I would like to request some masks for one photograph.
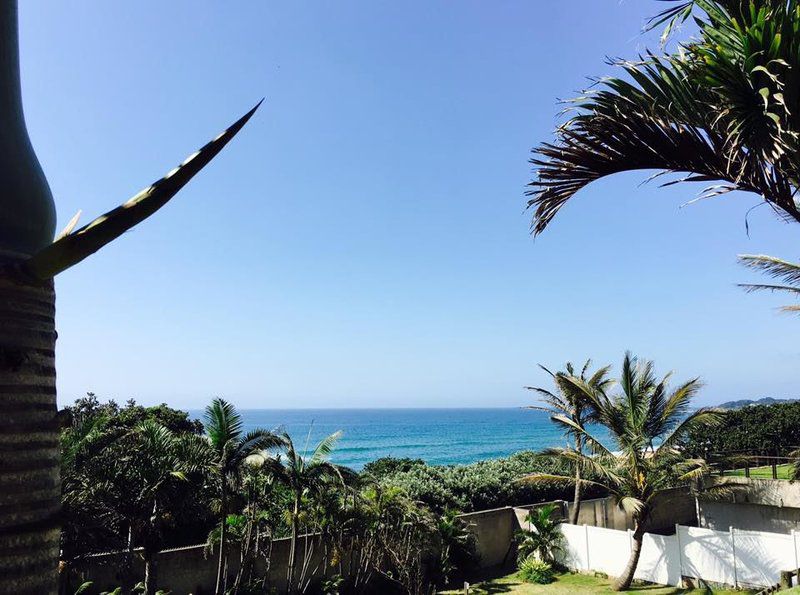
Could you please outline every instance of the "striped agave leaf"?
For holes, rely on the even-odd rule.
[[[261,104],[262,100],[232,125],[162,178],[140,192],[126,202],[73,232],[72,230],[77,223],[77,214],[70,222],[67,227],[53,243],[18,265],[24,276],[40,281],[45,281],[78,263],[150,216],[163,206],[196,174],[212,160],[249,120]]]

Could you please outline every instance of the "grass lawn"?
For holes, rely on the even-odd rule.
[[[572,593],[611,593],[611,579],[602,578],[583,574],[563,574],[558,576],[555,582],[547,585],[540,585],[524,583],[514,573],[504,577],[490,580],[472,585],[469,592],[474,595],[484,595],[504,593],[509,593],[519,595],[568,595]],[[748,591],[728,589],[710,591],[703,589],[690,590],[667,586],[651,585],[634,585],[634,587],[625,593],[644,595],[669,595],[687,593],[712,593],[716,595],[742,595]],[[441,594],[456,595],[463,594],[463,590],[440,591]]]
[[[760,467],[755,467],[750,469],[750,477],[760,479],[772,479],[772,471],[771,466],[764,466]],[[788,480],[791,466],[789,463],[777,465],[777,478],[780,479]],[[728,470],[724,472],[724,475],[729,476],[745,476],[745,469],[736,469],[734,470]]]

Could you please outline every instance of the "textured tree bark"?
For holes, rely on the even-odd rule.
[[[224,595],[226,566],[225,562],[226,542],[226,536],[227,532],[226,525],[226,515],[227,510],[226,503],[226,488],[225,483],[226,479],[223,474],[222,482],[223,482],[221,493],[221,510],[220,545],[215,593],[217,595]]]
[[[145,595],[156,595],[158,578],[157,573],[157,565],[158,551],[154,552],[145,552],[145,575],[144,579]]]
[[[573,506],[570,517],[570,523],[574,525],[578,525],[578,521],[581,503],[581,487],[580,480],[581,478],[580,469],[576,469],[575,476],[575,482]]]
[[[59,512],[60,508],[59,427],[57,416],[55,374],[55,295],[52,282],[39,286],[17,280],[6,272],[0,272],[0,593],[17,595],[26,593],[47,594],[57,592],[57,568],[60,534]],[[15,256],[5,253],[0,271],[6,271]]]
[[[637,567],[641,552],[644,529],[644,524],[637,521],[632,537],[632,542],[631,553],[627,564],[622,574],[616,580],[612,586],[613,591],[620,591],[627,590],[631,584]]]
[[[580,468],[576,463],[574,496],[573,507],[570,520],[570,524],[577,525],[578,523],[581,502],[581,486],[580,481],[581,477]],[[580,454],[582,451],[582,441],[579,435],[575,437],[576,444],[576,449]]]
[[[291,534],[289,558],[287,569],[287,593],[292,594],[294,591],[294,572],[296,561],[297,529],[297,526],[299,514],[300,496],[295,494],[295,498],[291,526]]]

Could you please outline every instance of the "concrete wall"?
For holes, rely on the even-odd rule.
[[[216,576],[218,549],[206,555],[205,544],[163,551],[159,554],[158,565],[159,587],[170,590],[176,595],[180,594],[207,595],[214,592]],[[124,565],[124,554],[119,553],[97,554],[87,559],[87,577],[94,582],[90,593],[97,593],[124,585],[133,585],[142,580],[144,575],[144,563],[137,551],[132,569],[126,574]],[[286,576],[290,542],[288,538],[274,540],[268,573],[270,586],[281,592],[286,589]],[[315,541],[312,536],[308,541],[309,551],[313,551],[309,568],[309,575],[320,577],[325,573],[322,563],[322,548],[314,547]],[[240,556],[238,547],[230,546],[228,554],[229,575],[231,582],[238,569]],[[298,558],[295,576],[299,574],[305,550],[305,539],[301,536],[298,543]],[[268,572],[263,557],[255,565],[256,572],[263,574]]]
[[[766,480],[724,477],[712,479],[706,482],[705,487],[724,485],[726,489],[716,496],[712,493],[698,498],[699,522],[701,527],[725,531],[732,527],[752,531],[760,531],[789,534],[793,530],[800,530],[800,483],[777,480]]]
[[[686,488],[676,488],[662,491],[655,497],[653,512],[646,525],[646,532],[661,534],[672,534],[676,524],[689,525],[697,525],[695,500]],[[620,530],[633,529],[634,524],[632,516],[619,507],[611,498],[597,499],[582,501],[578,518],[578,525],[586,525]],[[565,518],[570,518],[572,503],[567,501],[566,506]]]
[[[480,558],[480,567],[485,568],[502,565],[510,561],[514,534],[520,527],[514,509],[510,506],[501,508],[465,514],[458,517],[465,522],[470,532],[475,536],[477,551]]]
[[[500,508],[459,515],[475,538],[481,568],[487,568],[514,562],[514,535],[520,529],[527,528],[525,518],[530,510],[551,503],[538,503],[524,506]],[[158,562],[159,585],[176,593],[190,593],[197,595],[213,593],[216,576],[216,557],[212,554],[206,557],[204,544],[164,551],[160,554]],[[124,572],[124,555],[119,553],[92,555],[87,561],[87,574],[94,582],[95,592],[112,589],[117,586],[139,582],[144,575],[143,562],[140,555],[135,556],[133,567],[129,573]],[[659,497],[653,517],[649,522],[647,530],[652,533],[672,534],[676,524],[695,524],[695,503],[685,490],[669,490]],[[609,498],[582,501],[579,523],[595,527],[624,530],[633,527],[630,517]],[[289,546],[289,539],[277,539],[273,543],[269,572],[270,585],[280,591],[285,588]],[[316,546],[309,568],[321,577],[325,571],[321,562],[322,548]],[[238,568],[239,553],[237,548],[231,546],[229,556],[229,574],[234,576]],[[556,501],[558,518],[568,519],[570,504],[562,501]],[[257,572],[267,572],[262,560],[256,567]],[[303,542],[302,537],[299,545],[302,558]],[[738,527],[745,528],[740,522]]]
[[[788,534],[793,530],[800,531],[800,509],[795,508],[768,506],[747,503],[735,504],[727,502],[704,502],[699,502],[700,510],[700,527],[722,531],[726,531],[733,527],[751,531],[759,531]]]

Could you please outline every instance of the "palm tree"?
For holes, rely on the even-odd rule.
[[[289,513],[291,536],[289,560],[287,570],[287,588],[290,593],[295,590],[295,570],[297,559],[297,547],[298,529],[301,518],[301,505],[305,496],[320,496],[334,484],[345,485],[345,479],[351,472],[327,460],[343,432],[338,431],[322,439],[310,454],[298,451],[288,433],[282,432],[283,451],[282,457],[264,459],[264,470],[273,476],[273,481],[288,487],[292,494],[292,507]]]
[[[760,291],[766,291],[787,293],[800,298],[800,264],[793,263],[773,257],[764,255],[740,255],[739,262],[744,266],[764,273],[780,281],[780,284],[740,284],[747,292]],[[781,312],[800,313],[800,305],[795,304],[781,307]]]
[[[123,474],[127,476],[127,490],[125,496],[136,513],[132,520],[134,539],[138,538],[143,545],[145,568],[144,586],[146,595],[155,595],[157,588],[157,558],[163,544],[163,531],[169,519],[175,516],[185,496],[185,489],[190,489],[188,478],[207,469],[211,453],[208,443],[200,437],[189,433],[178,435],[156,422],[148,420],[143,422],[121,439],[117,451],[120,455],[117,460]]]
[[[580,375],[576,377],[574,366],[570,361],[565,364],[566,372],[554,373],[540,364],[540,368],[546,372],[553,378],[556,388],[555,393],[540,387],[524,387],[527,389],[536,392],[543,401],[544,406],[532,406],[528,408],[547,412],[553,416],[563,415],[581,428],[593,420],[593,412],[590,402],[583,398],[583,391],[576,389],[570,379],[578,379],[596,390],[604,390],[614,382],[607,377],[610,366],[602,367],[589,377],[586,377],[592,360],[587,360],[581,370]],[[569,518],[572,524],[577,524],[580,510],[582,484],[580,467],[576,465],[573,507]],[[581,434],[572,430],[567,430],[567,434],[573,438],[576,452],[582,452],[583,441]]]
[[[720,423],[723,413],[717,410],[704,408],[692,410],[689,404],[701,386],[698,379],[689,380],[670,392],[668,384],[670,375],[656,381],[653,362],[641,361],[627,353],[624,358],[620,380],[621,393],[610,399],[603,390],[597,389],[574,377],[570,380],[584,395],[596,412],[597,421],[608,430],[612,444],[606,443],[565,416],[554,416],[554,421],[565,428],[580,434],[591,453],[582,453],[573,448],[549,448],[544,454],[558,460],[590,470],[596,479],[582,481],[604,487],[632,517],[634,522],[631,555],[624,570],[614,583],[614,590],[623,590],[629,587],[638,564],[646,523],[653,509],[654,496],[661,490],[688,482],[707,473],[708,467],[704,460],[688,458],[680,449],[680,442],[688,432]],[[535,474],[523,479],[529,481],[561,481],[574,483],[575,477]]]
[[[667,184],[687,181],[713,183],[697,198],[705,198],[739,190],[756,193],[781,217],[800,222],[800,204],[795,198],[800,178],[800,0],[670,0],[675,4],[652,19],[650,27],[666,24],[665,39],[677,24],[694,16],[699,29],[698,35],[668,54],[649,53],[638,60],[617,62],[627,78],[605,78],[570,104],[570,118],[556,130],[555,140],[535,147],[531,160],[537,177],[529,184],[528,207],[534,210],[533,233],[540,234],[566,202],[592,181],[620,172],[642,170],[687,174]]]
[[[529,511],[526,520],[529,525],[528,530],[518,532],[518,542],[517,546],[519,562],[535,554],[544,562],[552,563],[556,552],[560,551],[563,538],[560,528],[562,520],[552,518],[557,508],[555,504],[548,504]]]
[[[282,446],[283,438],[270,431],[258,428],[245,433],[242,418],[233,405],[220,398],[216,398],[205,410],[204,427],[213,455],[212,469],[218,481],[218,488],[220,508],[220,546],[216,586],[215,591],[216,595],[222,595],[225,589],[226,543],[226,523],[228,498],[232,488],[238,484],[243,466],[247,458],[261,451]]]
[[[93,253],[151,215],[166,203],[231,140],[252,115],[253,110],[167,175],[119,207],[76,230],[77,216],[54,241],[56,214],[54,200],[28,137],[23,115],[20,86],[16,0],[0,1],[0,141],[0,291],[0,397],[4,411],[0,425],[4,453],[15,453],[11,461],[4,454],[0,466],[0,491],[4,501],[0,515],[0,556],[4,557],[3,587],[10,592],[55,593],[59,552],[61,491],[59,471],[59,418],[57,414],[55,374],[55,295],[53,278]]]

